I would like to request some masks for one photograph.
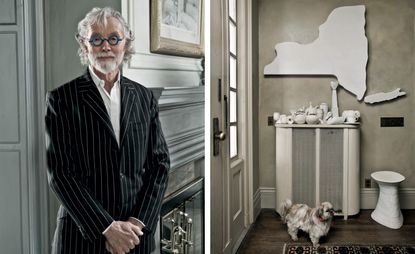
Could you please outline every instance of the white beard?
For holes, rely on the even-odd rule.
[[[118,56],[111,52],[101,52],[96,54],[90,53],[88,53],[88,58],[90,62],[91,65],[99,71],[104,74],[107,74],[118,69],[122,62],[123,56],[123,54],[118,55]],[[113,59],[109,60],[101,60],[98,58],[102,57],[106,57],[109,56],[114,57]]]

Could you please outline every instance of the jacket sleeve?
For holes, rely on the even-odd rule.
[[[136,218],[140,219],[146,226],[145,228],[154,234],[156,228],[168,180],[168,173],[170,166],[170,162],[168,149],[162,130],[158,115],[158,107],[156,99],[152,95],[151,106],[151,119],[149,131],[147,157],[145,163],[145,172],[143,175],[143,186],[140,191],[137,198],[137,203],[134,214]]]
[[[83,179],[82,168],[74,161],[73,152],[76,148],[72,142],[74,133],[71,127],[74,123],[70,120],[72,117],[67,105],[64,100],[64,96],[60,96],[56,91],[47,95],[45,120],[46,130],[47,161],[48,171],[48,181],[50,186],[63,206],[65,208],[80,230],[84,238],[91,240],[98,238],[107,227],[112,223],[113,219],[103,208],[89,192],[83,183],[86,179]]]

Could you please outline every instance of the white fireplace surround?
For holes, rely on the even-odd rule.
[[[161,95],[159,99],[159,116],[170,154],[171,166],[172,170],[204,157],[204,85],[199,87],[181,88],[169,88],[161,90]]]

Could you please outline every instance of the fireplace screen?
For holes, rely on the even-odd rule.
[[[171,198],[170,202],[178,204],[174,208],[162,214],[161,223],[161,228],[160,232],[161,236],[161,253],[196,254],[203,253],[203,234],[204,230],[203,225],[203,211],[204,203],[202,186],[203,182],[202,180],[191,185],[178,193]]]

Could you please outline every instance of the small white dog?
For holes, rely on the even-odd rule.
[[[309,234],[309,235],[314,247],[318,247],[319,243],[320,237],[327,235],[328,231],[329,231],[334,212],[332,204],[328,202],[324,202],[317,208],[311,208],[304,204],[295,204],[293,205],[291,200],[287,199],[281,205],[280,213],[283,222],[287,224],[288,228],[288,232],[291,237],[294,241],[298,240],[297,234],[299,229]]]

